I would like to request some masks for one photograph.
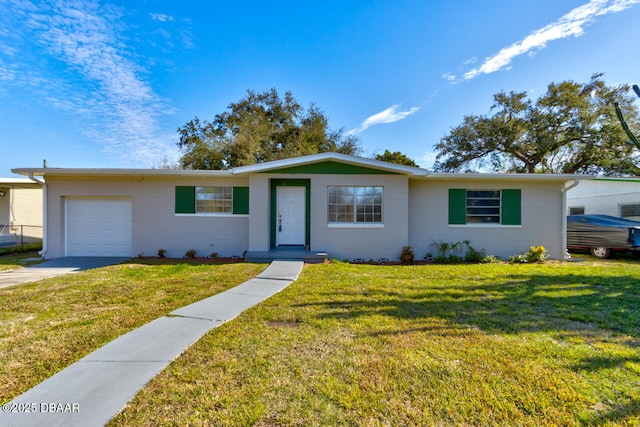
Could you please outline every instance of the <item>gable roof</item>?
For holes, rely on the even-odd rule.
[[[411,176],[424,176],[430,172],[425,169],[402,165],[371,159],[338,153],[332,152],[326,152],[317,154],[310,155],[238,167],[231,170],[233,174],[241,175],[253,173],[257,173],[287,171],[287,172],[305,170],[305,166],[316,164],[335,165],[346,165],[351,166],[350,171],[357,173],[364,173],[367,169],[371,174],[374,170],[383,173],[401,174]],[[334,171],[330,173],[346,173],[340,171],[340,168],[333,166]]]

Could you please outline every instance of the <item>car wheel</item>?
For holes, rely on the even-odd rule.
[[[595,257],[597,258],[604,259],[609,258],[611,255],[611,251],[609,248],[601,247],[594,247],[590,249],[590,253]]]

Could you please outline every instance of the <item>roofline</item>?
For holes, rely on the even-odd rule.
[[[605,177],[597,176],[593,179],[596,181],[600,181],[619,182],[640,182],[640,177],[636,176],[630,177]]]
[[[120,177],[127,176],[135,176],[139,177],[150,176],[166,176],[170,177],[174,176],[195,177],[225,176],[229,177],[233,175],[230,170],[195,170],[173,169],[133,169],[101,168],[97,169],[83,168],[15,168],[11,172],[22,175],[47,176],[116,176]]]
[[[425,179],[440,180],[473,180],[477,179],[492,180],[501,180],[508,179],[518,181],[541,181],[562,182],[586,180],[592,180],[596,177],[592,175],[566,174],[542,174],[520,173],[433,173],[424,177]]]
[[[33,189],[42,188],[42,185],[28,178],[0,178],[0,187],[6,188],[21,189]]]
[[[108,168],[22,168],[11,169],[13,173],[29,176],[111,176],[124,177],[128,176],[137,177],[153,176],[162,177],[229,177],[310,164],[320,161],[330,160],[404,174],[414,179],[467,181],[472,180],[501,180],[562,182],[588,180],[622,180],[622,178],[613,178],[609,179],[590,175],[568,174],[495,173],[435,173],[421,168],[402,165],[371,159],[332,152],[316,154],[238,167],[228,170],[197,170],[175,169],[130,169]],[[627,179],[633,182],[640,180],[636,177]]]
[[[310,164],[321,161],[333,160],[338,162],[361,166],[365,166],[381,170],[416,176],[422,176],[428,174],[428,170],[410,166],[396,164],[388,162],[345,154],[332,152],[326,152],[322,153],[314,154],[294,158],[284,159],[261,163],[238,167],[232,169],[232,174],[246,174],[258,172],[265,172],[271,170]]]

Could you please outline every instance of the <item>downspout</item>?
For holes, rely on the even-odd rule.
[[[570,256],[567,250],[567,214],[568,216],[567,207],[567,200],[566,193],[571,189],[577,186],[580,182],[580,178],[575,178],[574,182],[568,186],[564,187],[562,191],[563,195],[562,206],[562,210],[563,214],[562,219],[562,246],[564,250],[565,255],[564,258],[569,260]]]
[[[42,249],[38,254],[44,259],[48,248],[48,241],[47,236],[48,226],[47,228],[48,216],[47,214],[48,210],[48,188],[46,182],[36,179],[31,171],[28,174],[28,178],[37,183],[41,185],[43,190],[43,240]]]

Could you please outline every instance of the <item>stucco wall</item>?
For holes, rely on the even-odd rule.
[[[503,183],[498,180],[481,180],[474,176],[468,180],[452,181],[416,178],[411,180],[402,175],[257,174],[247,177],[156,177],[84,179],[48,176],[48,247],[47,258],[65,256],[64,208],[66,197],[126,197],[132,199],[132,257],[141,254],[154,257],[160,247],[166,249],[168,257],[182,257],[187,249],[195,249],[200,256],[217,252],[219,256],[243,255],[245,250],[261,251],[270,249],[271,224],[270,219],[271,178],[309,179],[311,198],[310,227],[310,250],[326,251],[332,259],[398,259],[402,247],[408,244],[413,247],[418,259],[426,255],[433,240],[456,241],[470,240],[472,246],[497,256],[506,257],[527,250],[530,245],[544,245],[553,259],[563,259],[563,184],[528,181]],[[448,188],[499,189],[522,189],[522,224],[518,226],[448,226]],[[328,195],[327,186],[384,186],[383,225],[375,227],[355,225],[338,227],[327,223]],[[175,186],[249,186],[250,215],[217,216],[187,215],[175,214]]]
[[[267,174],[253,174],[250,179],[250,190],[249,201],[250,205],[249,240],[249,250],[256,251],[268,251],[270,248],[270,178]]]
[[[454,182],[429,179],[425,181],[411,180],[409,187],[409,244],[413,247],[417,259],[422,259],[428,252],[435,253],[429,246],[435,241],[458,242],[469,240],[475,249],[484,249],[490,254],[506,258],[517,253],[524,252],[532,245],[544,245],[552,259],[564,259],[563,230],[562,185],[557,183],[540,183],[483,181],[479,180]],[[483,225],[471,225],[453,226],[448,224],[448,192],[449,188],[462,188],[484,190],[521,189],[522,200],[521,209],[521,226]]]
[[[327,251],[331,258],[342,259],[349,259],[360,258],[367,260],[385,258],[396,261],[399,257],[402,247],[408,244],[408,180],[406,176],[396,175],[317,175],[311,181],[312,208],[311,215],[311,249]],[[383,227],[370,227],[357,225],[336,227],[328,224],[328,192],[327,187],[333,185],[356,186],[383,186]]]
[[[342,259],[361,258],[367,260],[385,258],[397,261],[402,247],[408,243],[407,227],[408,215],[408,180],[406,176],[400,175],[341,175],[319,174],[254,174],[251,178],[251,187],[250,200],[251,206],[250,249],[258,251],[268,250],[270,246],[270,179],[308,179],[310,183],[311,204],[310,221],[310,250],[315,251],[326,251],[331,258]],[[383,186],[383,226],[375,226],[357,225],[336,227],[328,224],[328,186]]]
[[[248,186],[248,179],[218,178],[182,178],[178,177],[164,178],[138,178],[78,179],[58,177],[47,177],[49,207],[48,250],[44,257],[49,258],[65,256],[64,203],[66,197],[130,197],[132,201],[132,219],[133,225],[132,248],[132,257],[141,254],[148,256],[156,256],[159,248],[167,249],[167,257],[182,257],[188,249],[195,249],[200,257],[216,252],[221,256],[242,256],[244,251],[248,249],[248,215],[209,216],[195,215],[175,215],[175,186],[204,186],[211,185]]]

